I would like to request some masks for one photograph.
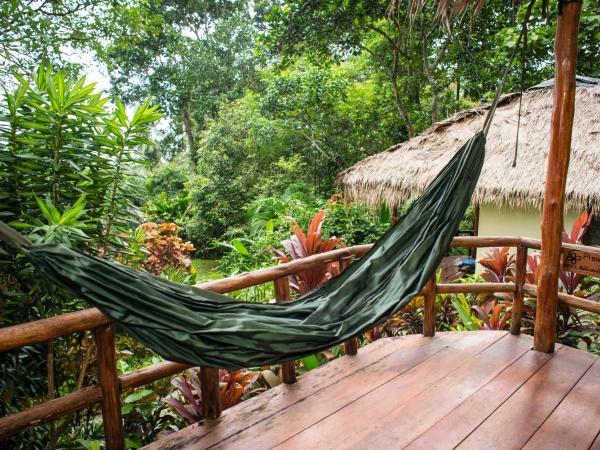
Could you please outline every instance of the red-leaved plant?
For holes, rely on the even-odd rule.
[[[179,226],[174,223],[165,223],[157,224],[153,222],[148,222],[140,225],[132,236],[123,236],[128,243],[128,248],[117,257],[118,261],[136,268],[142,268],[154,275],[159,275],[170,268],[185,272],[190,272],[192,265],[191,255],[195,249],[191,242],[184,242],[178,235]]]
[[[343,245],[343,240],[335,237],[326,240],[322,240],[322,225],[326,212],[322,210],[317,213],[311,221],[306,234],[295,220],[291,224],[291,228],[293,235],[288,240],[284,240],[282,243],[286,253],[271,247],[271,250],[277,255],[273,260],[279,260],[285,263],[290,261],[325,252],[332,250],[339,245]],[[320,266],[300,272],[296,274],[290,275],[290,287],[296,291],[301,295],[305,294],[316,288],[326,281],[339,273],[339,264],[335,262],[324,266]]]
[[[478,261],[485,269],[481,274],[482,278],[489,282],[501,283],[506,281],[509,278],[514,278],[515,262],[515,256],[509,252],[509,247],[504,247],[501,249],[497,248],[493,248]]]
[[[487,330],[501,330],[505,329],[507,322],[511,315],[510,311],[506,311],[504,304],[495,302],[497,300],[493,300],[480,305],[472,306],[472,309],[476,312],[478,317],[482,320],[482,324],[477,324],[478,327]]]
[[[180,392],[184,400],[183,402],[177,399],[170,397],[163,401],[173,408],[184,420],[189,425],[203,420],[202,392],[198,375],[194,370],[189,370],[187,378],[185,375],[171,380],[171,384]],[[249,396],[264,391],[266,387],[251,388],[257,381],[260,375],[258,372],[252,372],[245,369],[234,371],[228,371],[224,369],[219,369],[219,375],[220,379],[219,384],[219,395],[222,409],[226,409],[239,403],[244,395]]]
[[[563,243],[577,244],[581,242],[593,218],[593,214],[590,214],[584,210],[578,217],[574,223],[570,234],[567,234],[563,229],[562,238]],[[574,294],[578,287],[585,277],[585,275],[567,271],[561,270],[559,275],[562,286],[568,294]]]
[[[591,222],[593,215],[583,211],[578,217],[574,223],[569,234],[563,230],[562,235],[562,243],[580,244]],[[569,294],[574,294],[585,277],[586,276],[578,273],[561,270],[559,274],[560,282],[561,287]],[[526,283],[537,284],[539,272],[540,255],[536,254],[528,256],[528,272],[526,276]]]

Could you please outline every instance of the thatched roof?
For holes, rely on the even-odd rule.
[[[550,127],[553,93],[552,88],[538,88],[526,91],[523,96],[517,163],[512,167],[515,146],[520,93],[505,95],[501,100],[487,138],[486,156],[481,176],[474,195],[475,202],[541,207],[543,196],[550,135]],[[437,123],[420,135],[380,153],[367,158],[341,173],[338,178],[338,183],[349,198],[376,207],[382,204],[394,206],[419,195],[461,146],[481,128],[489,105],[459,113],[444,121]],[[566,209],[579,211],[589,207],[600,212],[600,85],[578,83],[570,165],[566,191]]]

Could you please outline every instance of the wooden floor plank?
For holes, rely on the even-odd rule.
[[[199,426],[192,426],[146,447],[152,449],[217,448],[230,449],[395,448],[426,449],[472,448],[529,449],[600,449],[600,358],[582,351],[561,346],[554,356],[530,350],[532,339],[528,336],[513,337],[503,332],[440,333],[436,337],[406,336],[378,341],[361,349],[356,357],[342,357],[301,377],[295,385],[279,386],[226,411],[221,419]]]
[[[524,447],[529,450],[549,450],[588,449],[600,431],[600,358],[595,363],[585,374],[533,436]]]
[[[377,378],[377,362],[384,361],[392,355],[397,358],[406,352],[411,352],[427,347],[433,342],[442,347],[461,339],[469,333],[464,333],[440,333],[433,339],[415,335],[381,339],[360,349],[358,355],[339,358],[316,370],[311,371],[299,378],[298,382],[292,385],[280,385],[254,398],[248,400],[224,412],[220,419],[202,424],[193,425],[147,446],[147,450],[170,449],[178,449],[187,447],[202,448],[219,442],[270,417],[331,385],[335,384],[356,373],[364,371]]]
[[[464,449],[482,449],[487,448],[520,449],[530,438],[595,361],[594,355],[567,347],[562,347],[554,355],[550,361],[546,364],[463,441],[457,448]]]
[[[407,449],[415,450],[419,449],[426,450],[432,449],[441,450],[452,449],[464,439],[492,413],[551,358],[551,355],[530,350],[482,388],[467,398],[457,407],[436,423],[409,445]]]
[[[596,438],[594,442],[590,447],[590,450],[600,450],[600,433],[599,433]]]
[[[464,393],[468,394],[470,388],[477,388],[478,379],[492,376],[508,364],[518,358],[529,349],[529,344],[510,336],[506,336],[476,355],[465,353],[459,354],[460,364],[455,366],[459,368],[438,379],[433,386],[424,385],[420,379],[432,376],[426,372],[415,373],[411,379],[399,378],[374,391],[368,396],[360,399],[328,418],[283,443],[279,448],[320,448],[327,445],[327,437],[343,429],[345,423],[351,424],[352,433],[335,446],[339,448],[400,448],[410,442],[449,410],[453,409]],[[453,389],[453,384],[461,387]]]
[[[370,393],[378,387],[401,383],[404,387],[399,389],[402,395],[396,395],[395,402],[402,398],[409,398],[424,389],[447,373],[465,362],[464,358],[470,355],[474,355],[505,335],[502,333],[477,336],[468,335],[456,341],[440,351],[433,352],[427,348],[421,349],[413,354],[398,355],[389,361],[389,367],[382,367],[381,363],[377,363],[378,369],[375,373],[359,377],[349,377],[339,383],[321,391],[303,402],[293,406],[245,431],[219,443],[215,448],[237,449],[254,448],[270,448],[328,417],[332,416],[337,411]],[[346,428],[353,429],[353,417],[345,415],[343,420]],[[317,448],[312,443],[307,448]],[[355,418],[361,424],[361,417]],[[390,369],[393,376],[388,375]],[[423,354],[427,349],[428,355]]]

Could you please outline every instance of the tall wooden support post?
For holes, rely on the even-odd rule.
[[[287,277],[282,277],[274,280],[275,296],[276,302],[279,303],[286,302],[291,300],[289,281]],[[281,381],[286,384],[292,384],[297,381],[295,364],[294,360],[281,364]]]
[[[345,341],[343,345],[344,349],[344,353],[347,355],[352,356],[356,355],[358,351],[358,338],[353,337]],[[339,263],[340,273],[346,269],[350,263],[350,259],[340,259],[338,263]]]
[[[217,419],[221,414],[222,410],[219,392],[219,368],[202,366],[200,369],[200,384],[202,400],[203,418],[209,420]]]
[[[563,227],[563,212],[566,181],[569,163],[576,90],[576,68],[578,48],[577,41],[580,16],[582,4],[581,0],[559,1],[561,10],[558,17],[555,41],[555,79],[553,109],[551,125],[551,138],[546,179],[542,220],[540,273],[537,288],[538,296],[535,323],[534,348],[539,351],[550,353],[554,351],[556,331],[556,319],[558,299],[557,295],[561,253],[561,235]]]
[[[114,329],[114,325],[108,324],[94,329],[94,335],[97,351],[97,368],[99,383],[102,389],[102,412],[105,436],[105,445],[108,450],[121,450],[125,448],[120,399],[120,388],[116,370],[116,357]]]
[[[510,332],[514,335],[520,335],[521,321],[523,309],[524,295],[523,287],[526,279],[527,261],[527,255],[528,249],[523,246],[518,246],[517,248],[515,274],[515,291],[511,311],[511,325]]]
[[[427,283],[425,289],[424,301],[423,324],[423,335],[427,337],[431,337],[435,335],[435,312],[436,290],[436,276],[434,275]]]

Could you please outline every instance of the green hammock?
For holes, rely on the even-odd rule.
[[[396,313],[415,296],[435,271],[448,248],[470,202],[484,159],[485,138],[483,133],[478,133],[463,146],[409,210],[374,246],[363,258],[352,264],[340,275],[295,301],[281,304],[262,304],[237,301],[227,296],[172,282],[135,271],[120,264],[89,256],[61,245],[26,245],[20,240],[23,250],[38,271],[58,286],[65,288],[94,305],[136,339],[168,360],[232,369],[278,363],[299,358],[333,346],[373,327]]]

